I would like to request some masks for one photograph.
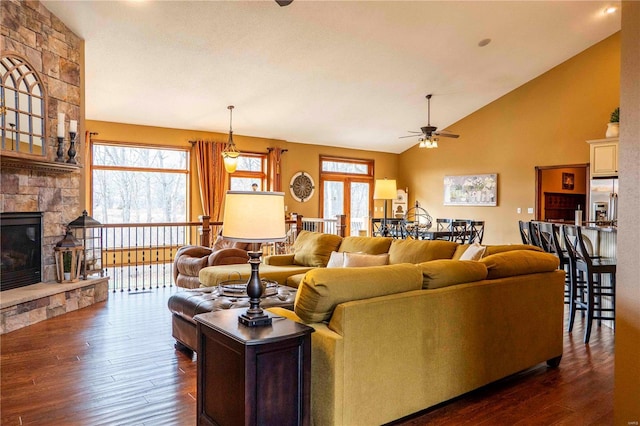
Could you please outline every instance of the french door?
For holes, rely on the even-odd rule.
[[[346,228],[345,235],[358,235],[360,230],[368,230],[371,212],[373,175],[373,163],[366,160],[340,159],[324,157],[321,160],[321,185],[322,189],[321,196],[322,218],[333,218],[337,215],[346,214]]]

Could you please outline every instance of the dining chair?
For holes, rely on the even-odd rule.
[[[477,243],[482,245],[483,237],[484,233],[485,221],[475,220],[471,220],[468,225],[469,227],[469,236],[468,240],[469,244]]]
[[[568,331],[572,332],[576,311],[583,311],[586,315],[586,324],[584,336],[584,344],[589,343],[593,320],[598,320],[598,326],[602,320],[608,320],[615,321],[616,259],[596,256],[591,257],[580,226],[563,225],[562,230],[566,248],[570,258],[576,268],[572,278],[571,288],[569,322]],[[581,272],[584,276],[584,284],[579,284],[578,277]],[[610,276],[608,281],[603,279],[605,275]],[[604,297],[609,299],[605,305]]]
[[[447,232],[446,234],[442,236],[436,237],[436,239],[450,240],[451,236],[451,227],[453,220],[454,219],[446,218],[437,218],[436,221],[436,231],[439,232]]]
[[[464,245],[467,240],[468,236],[467,227],[467,220],[453,220],[451,223],[451,233],[449,241],[457,242]]]

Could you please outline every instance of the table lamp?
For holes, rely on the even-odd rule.
[[[226,193],[222,237],[235,242],[255,243],[274,242],[284,241],[286,237],[284,203],[284,193],[280,192],[240,191],[230,191]],[[260,307],[260,299],[263,289],[259,274],[259,268],[261,251],[248,251],[249,261],[251,265],[251,274],[247,284],[247,293],[250,305],[246,312],[238,317],[240,323],[250,327],[271,324],[271,319]]]
[[[392,200],[397,197],[397,193],[396,180],[394,179],[390,180],[385,178],[386,179],[378,179],[375,181],[374,194],[373,196],[374,200],[384,200],[384,216],[381,227],[380,232],[380,236],[389,236],[390,234],[389,229],[387,225],[387,200]]]

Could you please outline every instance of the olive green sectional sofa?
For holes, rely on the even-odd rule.
[[[379,425],[410,415],[540,363],[557,366],[563,351],[564,271],[558,270],[558,258],[528,245],[467,246],[445,241],[392,240],[378,237],[336,237],[311,233],[302,237],[293,255],[271,256],[261,268],[261,274],[298,287],[293,311],[279,308],[268,309],[278,315],[310,325],[315,331],[312,336],[311,416],[314,425]],[[387,266],[325,267],[339,253],[370,253],[364,264],[380,255],[388,255]],[[222,279],[214,267],[201,270],[200,279],[203,284],[215,285],[216,279]],[[485,253],[474,260],[463,260],[471,251]]]

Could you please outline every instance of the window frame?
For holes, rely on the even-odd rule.
[[[232,189],[232,180],[236,178],[257,179],[261,182],[261,187],[257,191],[267,191],[268,167],[268,153],[248,152],[241,152],[238,158],[242,157],[261,158],[262,171],[251,171],[238,169],[234,172],[228,174],[228,187]]]
[[[94,170],[101,170],[140,172],[177,173],[186,175],[185,182],[185,195],[186,211],[184,220],[174,223],[181,223],[188,222],[191,215],[190,209],[191,205],[191,187],[190,148],[186,147],[179,147],[156,144],[151,144],[94,139],[90,139],[88,146],[88,169],[89,189],[88,200],[90,215],[94,215],[93,209],[94,187]],[[185,164],[185,169],[159,168],[138,167],[124,166],[106,166],[94,164],[94,153],[93,149],[95,145],[105,145],[110,146],[149,149],[154,149],[170,151],[180,151],[186,153]],[[154,223],[155,226],[160,223]]]

